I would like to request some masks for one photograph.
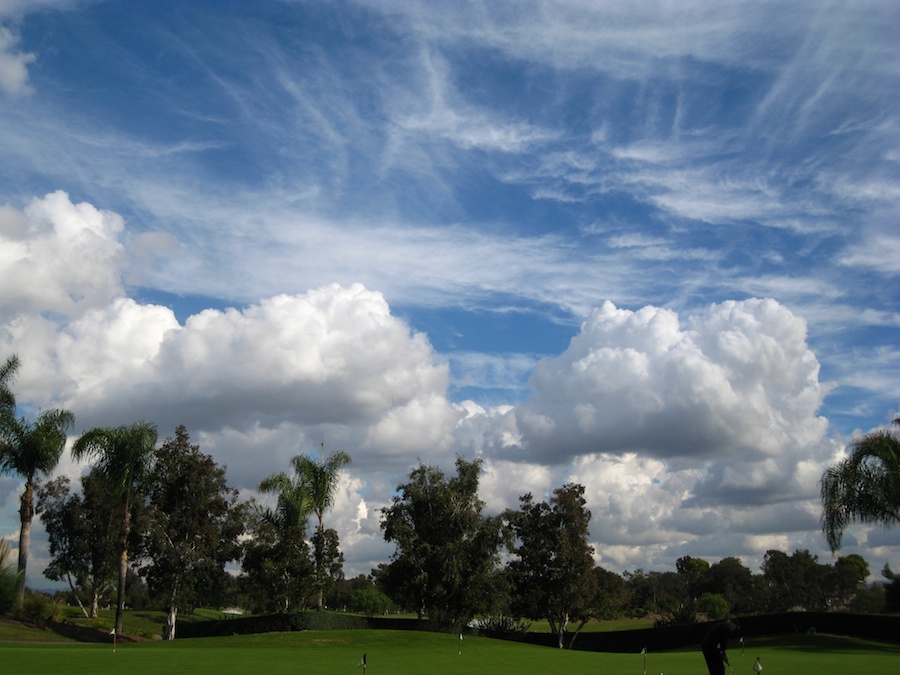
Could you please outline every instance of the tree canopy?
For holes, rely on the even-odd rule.
[[[38,491],[37,510],[48,536],[51,560],[44,574],[49,580],[64,581],[68,584],[73,596],[87,617],[97,618],[100,603],[105,602],[115,585],[121,517],[119,513],[120,501],[106,486],[103,476],[95,469],[91,469],[81,480],[81,492],[71,491],[69,477],[62,476],[43,484]],[[133,523],[137,516],[133,511],[131,517]],[[84,608],[85,600],[91,609]]]
[[[166,440],[156,452],[154,470],[146,491],[148,503],[148,518],[143,553],[144,564],[140,570],[151,592],[165,599],[167,618],[164,635],[168,639],[174,639],[176,618],[179,608],[192,608],[203,599],[214,604],[221,592],[225,564],[240,557],[239,537],[244,531],[244,507],[239,504],[237,491],[227,486],[225,470],[191,443],[186,428],[181,425],[176,428],[175,438]]]
[[[534,620],[546,618],[559,639],[559,646],[563,647],[563,638],[570,620],[575,619],[586,621],[592,613],[592,600],[598,579],[593,575],[593,549],[587,541],[590,512],[586,507],[583,485],[569,484],[555,490],[549,502],[535,502],[531,492],[520,497],[520,511],[507,513],[516,539],[512,552],[515,557],[508,566],[513,587],[512,611],[517,615]]]
[[[338,546],[338,536],[335,530],[326,531],[324,527],[324,514],[333,507],[342,469],[351,463],[351,456],[342,450],[329,455],[324,455],[324,444],[320,456],[316,459],[304,454],[297,455],[290,461],[299,485],[305,493],[308,508],[317,517],[317,530],[313,538],[313,553],[315,568],[317,605],[320,611],[323,607],[323,596],[329,584],[336,575],[336,569],[342,561]]]
[[[119,581],[115,628],[116,634],[121,634],[128,569],[128,541],[131,528],[131,501],[134,493],[141,490],[152,469],[157,432],[155,425],[148,422],[139,422],[134,424],[117,427],[95,428],[82,435],[74,444],[72,454],[75,459],[96,459],[96,468],[113,494],[120,499],[121,527],[119,541]]]
[[[900,522],[900,439],[894,429],[879,429],[864,436],[850,445],[850,455],[827,469],[820,482],[823,507],[822,527],[832,552],[839,549],[845,528],[853,522],[891,526]],[[900,426],[900,418],[894,420],[894,427]]]
[[[15,400],[8,388],[8,382],[19,366],[17,357],[9,357],[0,370],[0,471],[21,477],[26,482],[20,500],[20,523],[15,607],[21,609],[24,601],[26,572],[30,543],[31,524],[35,513],[34,500],[35,491],[42,477],[51,473],[57,466],[66,442],[66,433],[74,423],[74,415],[68,410],[53,409],[41,412],[35,420],[15,417]]]
[[[500,548],[503,541],[503,527],[499,518],[488,518],[483,515],[484,503],[477,497],[481,461],[456,458],[456,476],[447,477],[439,468],[421,463],[411,471],[408,482],[399,486],[391,504],[383,509],[382,528],[385,540],[396,544],[396,550],[381,579],[398,603],[418,611],[420,618],[426,614],[438,624],[455,627],[465,624],[477,613],[490,610],[494,595]]]

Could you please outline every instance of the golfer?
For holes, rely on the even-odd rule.
[[[727,641],[738,629],[737,623],[733,619],[714,624],[701,643],[702,652],[706,661],[710,675],[725,675],[725,664],[729,663],[727,653]]]

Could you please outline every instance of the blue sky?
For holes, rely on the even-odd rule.
[[[768,548],[829,555],[818,529],[817,479],[853,435],[889,423],[900,401],[900,271],[897,11],[891,2],[458,2],[0,1],[0,285],[0,348],[24,361],[16,391],[25,409],[62,404],[75,412],[78,430],[150,418],[166,438],[181,422],[247,494],[297,452],[339,446],[355,457],[334,516],[351,570],[364,572],[390,554],[378,532],[378,510],[418,457],[450,469],[457,453],[484,459],[483,499],[496,510],[574,479],[587,485],[598,562],[614,570],[671,568],[677,556],[740,557],[754,570]],[[900,534],[858,527],[845,550],[900,567]],[[14,536],[17,480],[0,478],[3,535]]]

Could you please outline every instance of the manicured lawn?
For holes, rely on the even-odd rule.
[[[368,657],[367,675],[396,674],[544,674],[548,673],[595,674],[643,673],[643,657],[639,654],[617,654],[559,650],[469,636],[460,644],[457,636],[420,632],[361,630],[295,633],[124,644],[113,653],[112,645],[63,644],[45,645],[0,644],[0,660],[4,674],[32,673],[101,674],[126,672],[130,675],[192,673],[255,673],[276,674],[363,673],[356,666],[364,652]],[[845,675],[849,673],[900,673],[900,646],[819,635],[768,639],[757,638],[749,643],[743,656],[738,649],[730,651],[735,672],[752,675],[755,658],[760,656],[765,675],[813,673],[817,675]],[[702,656],[695,649],[647,655],[648,674],[687,675],[703,672]]]
[[[0,641],[9,642],[72,642],[68,639],[50,631],[37,630],[32,627],[22,624],[16,620],[0,618]]]
[[[623,620],[605,621],[591,621],[582,628],[582,632],[606,632],[630,630],[638,630],[653,627],[654,622],[653,619],[621,619]],[[549,632],[549,622],[545,621],[533,621],[528,632]],[[568,626],[572,631],[576,628],[577,624]]]

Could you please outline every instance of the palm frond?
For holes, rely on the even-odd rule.
[[[852,444],[850,455],[826,470],[820,482],[820,493],[823,505],[822,527],[832,551],[839,550],[844,529],[852,523],[892,525],[900,522],[900,441],[892,431],[882,429],[869,433]]]

